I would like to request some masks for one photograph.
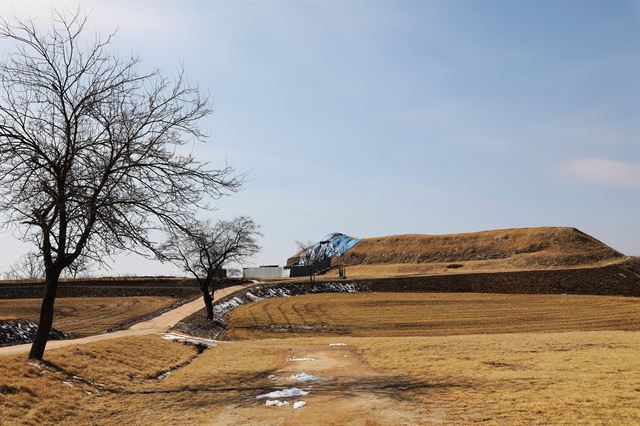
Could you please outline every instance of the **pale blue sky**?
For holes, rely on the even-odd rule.
[[[116,47],[121,53],[138,52],[149,67],[159,67],[171,74],[181,60],[190,79],[212,94],[215,113],[202,124],[212,138],[197,151],[216,164],[227,158],[241,170],[251,174],[243,192],[220,201],[211,219],[250,214],[263,226],[263,251],[251,264],[281,263],[295,250],[294,239],[318,239],[333,230],[360,237],[405,233],[450,233],[525,226],[575,226],[627,254],[640,255],[640,12],[639,2],[348,2],[299,3],[287,2],[201,2],[140,2],[84,3],[100,32],[119,26]],[[34,15],[41,23],[47,23],[49,2],[0,2],[0,14]],[[119,258],[113,273],[171,273],[173,268],[130,257]],[[25,248],[5,233],[2,237],[2,270]]]

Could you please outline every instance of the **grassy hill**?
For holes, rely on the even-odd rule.
[[[541,227],[494,230],[470,233],[437,235],[410,234],[362,239],[359,243],[340,257],[332,259],[335,266],[359,266],[355,269],[387,271],[411,269],[423,273],[513,270],[542,269],[559,269],[575,267],[600,266],[621,262],[625,259],[624,255],[594,238],[574,228],[560,227]]]
[[[411,234],[363,239],[340,258],[335,260],[345,265],[391,263],[417,263],[450,262],[509,259],[522,265],[533,264],[543,264],[551,266],[563,266],[584,265],[622,258],[622,254],[594,238],[574,228],[542,227],[540,228],[521,228],[494,230],[470,233],[435,235]]]

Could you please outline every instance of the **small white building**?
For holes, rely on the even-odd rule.
[[[282,266],[274,265],[264,265],[264,266],[249,268],[243,268],[243,278],[246,279],[277,278],[289,277],[289,270],[285,270]]]

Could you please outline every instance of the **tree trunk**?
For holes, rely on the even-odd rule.
[[[201,288],[206,309],[207,315],[207,320],[213,320],[213,299],[207,288]]]
[[[52,326],[54,311],[54,305],[60,272],[51,271],[47,271],[45,275],[45,289],[42,301],[37,332],[29,354],[29,359],[42,360]]]

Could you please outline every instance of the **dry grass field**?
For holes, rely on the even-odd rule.
[[[277,348],[254,348],[243,345],[223,346],[208,350],[200,355],[194,347],[168,341],[155,336],[125,338],[50,351],[46,356],[50,366],[27,362],[24,356],[3,356],[0,368],[0,423],[32,425],[53,424],[107,424],[111,425],[202,424],[210,423],[211,418],[231,403],[242,401],[244,393],[255,394],[253,387],[268,384],[267,375],[274,368],[283,351]],[[157,378],[162,372],[178,368],[163,379]]]
[[[147,314],[163,308],[175,303],[177,299],[170,297],[160,297],[144,296],[142,297],[107,297],[97,298],[93,297],[79,298],[58,298],[56,301],[53,327],[61,331],[70,332],[79,337],[98,333],[133,318]],[[29,319],[37,322],[41,303],[41,299],[2,299],[0,303],[0,320],[7,319]]]
[[[550,424],[640,424],[640,304],[640,299],[618,297],[542,295],[364,293],[360,294],[324,294],[265,300],[231,311],[229,337],[248,339],[223,342],[202,352],[194,347],[152,336],[129,337],[48,351],[45,365],[26,362],[24,355],[0,357],[0,419],[2,424],[68,424],[147,425],[166,424],[335,425]],[[286,406],[267,406],[259,395],[294,387],[309,393],[295,398],[273,397],[291,403]],[[294,377],[302,373],[315,376],[314,382],[300,382]],[[248,320],[261,324],[257,329],[246,328]],[[303,408],[293,409],[293,401],[305,401]],[[317,325],[337,328],[327,332]],[[294,332],[281,332],[289,324]]]
[[[193,347],[162,340],[155,336],[127,338],[53,351],[47,356],[52,365],[29,364],[22,356],[4,357],[0,366],[0,414],[4,424],[105,424],[109,425],[194,424],[253,424],[288,425],[311,424],[369,425],[430,424],[635,424],[640,422],[640,409],[637,404],[640,379],[640,332],[588,332],[578,331],[561,333],[533,333],[422,337],[315,337],[248,341],[224,343],[199,355]],[[293,400],[304,400],[307,404],[297,411],[289,407],[268,407],[257,395],[293,386],[299,387],[310,393]],[[302,372],[316,376],[318,381],[304,384],[292,382],[291,376]],[[168,376],[158,379],[160,373],[176,368]]]
[[[540,332],[584,330],[640,330],[640,298],[626,297],[563,295],[529,295],[466,293],[364,293],[342,294],[327,293],[266,300],[245,305],[228,313],[230,327],[226,334],[227,339],[254,339],[274,337],[282,338],[307,335],[394,336],[428,336],[474,334]]]

